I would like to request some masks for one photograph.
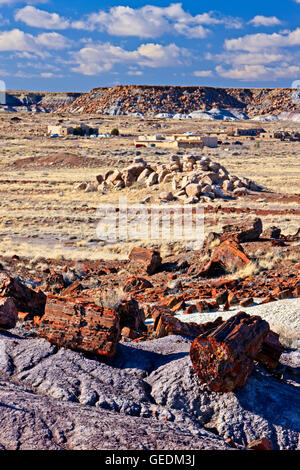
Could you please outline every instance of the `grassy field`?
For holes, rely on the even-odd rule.
[[[170,184],[147,188],[139,184],[122,191],[112,190],[105,194],[98,192],[85,193],[74,189],[76,182],[96,182],[96,175],[103,174],[110,169],[126,167],[136,157],[136,150],[133,144],[134,137],[143,134],[185,132],[192,132],[226,128],[229,123],[188,122],[157,120],[139,121],[135,118],[121,117],[82,117],[88,122],[100,125],[104,134],[115,127],[119,127],[122,137],[106,139],[67,138],[51,139],[46,136],[47,125],[56,123],[59,117],[48,115],[20,115],[21,122],[11,123],[12,114],[0,115],[0,162],[1,167],[0,184],[0,255],[17,255],[32,257],[63,257],[75,259],[125,258],[136,241],[110,246],[96,239],[97,211],[100,204],[117,203],[120,196],[126,196],[129,203],[137,203],[150,196],[152,202],[156,202],[159,191],[170,190]],[[264,226],[279,225],[285,233],[294,233],[300,226],[300,216],[291,212],[298,207],[299,199],[291,197],[300,193],[300,143],[270,142],[254,142],[249,139],[243,141],[243,145],[204,149],[202,153],[221,163],[233,174],[247,177],[261,184],[274,194],[270,197],[262,193],[255,199],[247,197],[232,201],[215,200],[211,205],[219,208],[218,212],[209,214],[206,220],[206,231],[217,230],[224,224],[234,220],[241,221],[246,216],[242,213],[221,211],[223,207],[250,208],[251,216],[262,210],[267,212],[263,218]],[[142,156],[151,164],[161,164],[169,162],[170,151],[158,149],[142,149]],[[180,250],[180,243],[170,246],[167,242],[162,248],[163,253]],[[62,153],[72,154],[70,158],[59,161],[53,156]],[[283,129],[287,124],[269,124],[263,127]],[[150,246],[151,242],[144,241],[144,245]]]

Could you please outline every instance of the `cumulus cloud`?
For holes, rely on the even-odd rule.
[[[77,65],[71,70],[87,75],[96,75],[101,73],[110,71],[116,64],[125,64],[133,66],[148,67],[152,68],[161,67],[167,67],[179,65],[184,63],[185,58],[189,56],[188,51],[173,44],[165,46],[153,43],[148,43],[140,45],[136,50],[130,51],[118,46],[115,46],[110,43],[90,43],[74,55]]]
[[[99,12],[90,14],[84,19],[72,23],[73,27],[79,29],[106,31],[111,35],[118,36],[134,36],[142,38],[156,38],[166,33],[181,34],[189,38],[202,38],[206,37],[210,30],[204,27],[209,26],[223,24],[229,28],[240,28],[242,24],[238,18],[226,17],[219,17],[213,12],[207,12],[193,16],[184,10],[181,3],[174,3],[166,7],[159,7],[151,5],[146,5],[140,8],[132,8],[128,6],[116,6],[111,8],[107,11],[101,10]]]
[[[249,24],[251,24],[256,27],[262,26],[271,27],[269,26],[274,26],[282,24],[282,23],[276,16],[268,17],[262,15],[258,15],[253,18],[253,19],[249,21]]]
[[[211,77],[213,76],[213,72],[210,70],[197,70],[199,71],[194,71],[193,74],[194,76],[199,77]]]
[[[55,13],[49,13],[45,11],[36,8],[32,6],[27,6],[22,9],[18,10],[15,15],[15,20],[24,22],[28,26],[46,29],[53,29],[60,30],[68,28],[70,24],[69,21],[61,17]]]
[[[275,33],[271,34],[261,33],[252,35],[248,35],[234,39],[229,39],[225,40],[225,48],[232,51],[237,50],[241,50],[253,52],[268,48],[276,48],[296,46],[300,46],[300,28],[295,29],[297,30],[286,32],[285,34],[281,33]]]
[[[4,31],[0,33],[0,51],[19,51],[33,53],[40,55],[43,55],[43,48],[58,50],[69,48],[71,43],[66,37],[54,32],[41,34],[37,36],[32,35],[24,32],[18,29],[14,29],[9,31]]]
[[[224,78],[236,79],[244,81],[254,81],[258,80],[273,81],[277,80],[279,78],[291,78],[296,76],[300,71],[300,67],[298,66],[283,64],[277,67],[270,67],[263,65],[246,65],[248,64],[234,68],[226,69],[222,66],[217,66],[216,70],[219,75]]]

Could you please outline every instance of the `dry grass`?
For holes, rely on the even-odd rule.
[[[74,191],[74,184],[81,181],[94,182],[96,175],[117,167],[122,168],[132,161],[135,155],[132,139],[125,137],[105,140],[72,138],[54,140],[44,136],[48,124],[57,123],[58,116],[21,114],[22,123],[10,124],[11,115],[0,115],[0,158],[2,171],[0,181],[0,254],[5,255],[17,254],[29,257],[46,257],[82,259],[115,259],[126,258],[131,248],[137,243],[142,246],[157,246],[157,242],[134,240],[129,242],[110,245],[96,239],[96,229],[98,221],[96,211],[100,204],[117,204],[120,196],[126,196],[128,203],[138,203],[150,195],[152,203],[157,202],[159,193],[172,189],[170,184],[145,188],[137,184],[126,190],[105,193]],[[257,149],[252,141],[245,141],[244,145],[227,151],[223,148],[203,150],[212,159],[225,165],[230,172],[239,176],[246,176],[266,186],[272,191],[290,194],[299,193],[300,169],[300,144],[263,142]],[[250,208],[250,215],[255,214],[257,209],[267,209],[284,211],[293,208],[293,202],[283,200],[272,204],[262,193],[260,200],[239,199],[232,202],[215,201],[212,205],[221,207],[217,214],[208,214],[205,221],[205,232],[219,231],[225,223],[243,221],[244,213],[226,214],[222,207]],[[41,168],[15,168],[11,166],[17,159],[66,151],[85,157],[99,158],[99,168],[55,168],[50,166]],[[130,117],[95,117],[81,116],[80,119],[100,123],[103,133],[116,126],[124,134],[139,135],[143,133],[154,133],[153,120],[140,121]],[[227,128],[228,123],[161,121],[162,133],[196,131],[220,127]],[[280,225],[284,233],[295,233],[300,224],[299,215],[274,216],[270,214],[264,218],[264,225]],[[142,149],[142,155],[151,163],[168,163],[169,153],[160,149]],[[164,256],[180,252],[184,247],[182,243],[165,241],[158,244]],[[269,124],[263,127],[271,128],[274,124]],[[234,151],[240,152],[239,156],[233,155]]]

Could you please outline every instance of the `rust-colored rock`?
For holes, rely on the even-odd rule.
[[[49,296],[47,301],[45,313],[39,325],[38,332],[39,336],[60,347],[64,347],[79,351],[91,353],[97,355],[108,357],[112,357],[116,350],[116,345],[120,338],[120,324],[119,315],[113,310],[101,307],[87,301],[81,299],[74,301],[68,298],[57,297]]]
[[[15,302],[13,298],[7,298],[3,297],[5,298],[0,298],[0,328],[5,329],[9,329],[14,328],[17,322],[18,318],[18,313],[16,307]]]
[[[143,248],[135,247],[137,248],[133,248],[129,256],[130,261],[129,266],[130,270],[135,271],[139,273],[144,272],[151,275],[160,270],[161,266],[161,262],[162,260],[159,252],[154,250]]]
[[[83,288],[82,284],[78,281],[76,280],[70,285],[61,291],[61,294],[66,297],[71,296],[78,296],[83,289]]]
[[[253,441],[247,445],[247,448],[253,450],[273,450],[273,446],[270,440],[269,439],[264,437],[265,438],[256,439],[258,440]]]
[[[141,277],[131,276],[125,282],[123,289],[124,292],[129,292],[151,288],[153,287],[153,286],[150,281],[146,279]]]
[[[201,334],[215,329],[223,323],[222,319],[219,316],[215,321],[202,324],[199,324],[191,322],[182,322],[178,319],[172,316],[167,314],[163,314],[157,318],[154,325],[154,329],[156,333],[156,337],[160,338],[165,336],[172,335],[183,335],[195,338]]]
[[[137,331],[145,331],[146,327],[144,323],[145,318],[144,311],[140,309],[137,301],[133,299],[128,299],[130,300],[125,300],[121,301],[116,310],[119,316],[120,320],[120,324],[121,330],[123,327],[127,327]]]
[[[41,316],[44,314],[46,301],[46,296],[42,291],[37,292],[31,289],[26,286],[19,280],[15,278],[11,277],[6,274],[0,274],[0,297],[11,297],[14,299],[17,310],[21,312],[26,312],[35,316]]]
[[[253,368],[253,361],[261,348],[263,342],[269,331],[269,327],[268,323],[257,316],[251,316],[243,312],[240,312],[229,319],[212,332],[201,335],[193,341],[190,352],[191,360],[200,381],[207,384],[209,389],[216,392],[229,392],[244,385]]]
[[[268,369],[271,370],[275,369],[278,365],[280,357],[283,351],[283,348],[279,340],[279,335],[271,330],[264,340],[261,348],[255,358],[259,362],[263,365]]]
[[[263,231],[263,227],[262,222],[260,218],[255,218],[254,220],[246,222],[242,224],[231,224],[223,226],[223,233],[221,236],[221,241],[229,238],[241,243],[258,240]]]
[[[65,287],[64,283],[64,279],[63,276],[55,271],[51,271],[49,275],[47,277],[45,282],[43,286],[43,290],[47,292],[55,293],[59,293]]]
[[[208,264],[199,272],[199,277],[209,278],[218,276],[244,268],[250,263],[250,259],[245,255],[243,248],[239,244],[234,241],[230,240],[225,240],[215,249]]]

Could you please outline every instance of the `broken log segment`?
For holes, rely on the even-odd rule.
[[[39,336],[60,347],[64,347],[79,351],[107,357],[112,357],[115,353],[117,344],[120,338],[120,321],[119,316],[114,310],[97,306],[85,299],[78,299],[75,301],[69,298],[48,296],[45,313],[39,325],[38,334]]]
[[[191,346],[190,355],[192,363],[200,381],[207,384],[208,388],[212,391],[219,392],[229,392],[244,385],[253,368],[254,360],[261,348],[264,340],[270,331],[268,323],[257,316],[251,316],[243,312],[239,312],[222,324],[212,332],[204,333],[194,340]]]
[[[156,320],[154,325],[154,329],[156,333],[156,337],[159,338],[170,335],[181,335],[188,336],[192,338],[195,338],[201,334],[214,330],[223,323],[221,317],[217,318],[215,321],[202,324],[199,324],[191,322],[183,322],[171,315],[167,314],[161,314]]]
[[[136,247],[131,250],[129,257],[129,269],[139,274],[144,273],[151,275],[158,271],[161,267],[162,259],[159,252],[154,250],[144,248]]]
[[[46,296],[43,292],[39,291],[37,292],[32,289],[28,287],[22,282],[19,279],[11,277],[5,273],[1,273],[0,278],[0,297],[10,297],[14,299],[16,307],[19,312],[25,312],[34,316],[41,316],[44,314],[46,301]]]

